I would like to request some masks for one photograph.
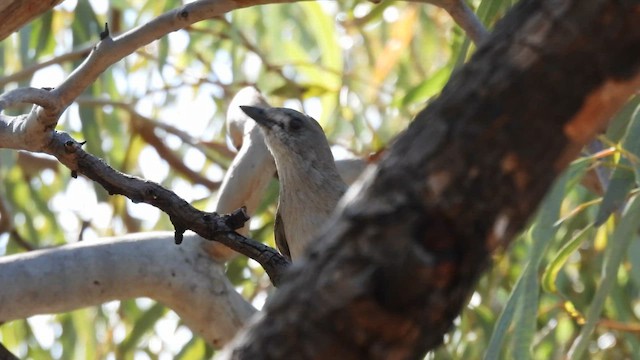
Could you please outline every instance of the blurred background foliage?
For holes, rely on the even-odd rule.
[[[87,149],[121,171],[159,182],[202,209],[213,209],[218,185],[234,155],[225,138],[224,116],[230,99],[241,87],[256,84],[274,105],[297,108],[314,116],[324,127],[338,157],[365,156],[385,148],[423,106],[443,88],[452,72],[474,52],[473,45],[445,12],[437,6],[384,0],[380,3],[347,0],[253,7],[233,12],[173,33],[135,52],[109,69],[65,114],[59,128],[87,141]],[[528,228],[512,246],[495,254],[495,266],[482,277],[470,302],[441,348],[426,357],[435,359],[564,358],[569,352],[573,358],[615,359],[640,358],[640,244],[638,236],[640,206],[634,196],[640,177],[638,133],[640,126],[637,97],[618,114],[612,124],[559,179]],[[72,180],[68,170],[48,158],[0,149],[0,256],[131,232],[172,229],[169,220],[152,207],[108,195],[101,188],[82,178]],[[38,316],[0,326],[0,341],[22,358],[43,359],[200,359],[210,357],[214,350],[184,327],[175,313],[146,298],[110,303],[65,314]],[[113,35],[127,31],[182,3],[176,0],[66,1],[0,43],[0,85],[5,91],[21,86],[54,87],[82,62],[107,21]],[[260,307],[270,290],[263,270],[241,257],[228,264],[228,275],[244,295]],[[271,223],[278,189],[273,185],[258,215],[252,219],[253,237],[272,243]],[[474,0],[468,3],[490,29],[515,0]]]

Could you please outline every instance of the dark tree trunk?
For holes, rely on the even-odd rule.
[[[557,175],[595,135],[640,84],[640,2],[620,0],[523,0],[499,23],[491,37],[450,81],[438,99],[418,115],[409,128],[397,139],[379,165],[359,190],[350,189],[348,206],[340,210],[328,232],[320,238],[306,264],[294,268],[291,276],[272,298],[261,317],[236,343],[234,357],[245,359],[267,358],[276,359],[418,358],[441,343],[443,337],[462,308],[495,248],[507,246],[535,209]]]

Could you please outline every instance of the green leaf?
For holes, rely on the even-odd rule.
[[[497,359],[502,350],[508,328],[514,320],[518,325],[514,330],[514,343],[513,358],[527,358],[531,356],[530,350],[536,328],[539,289],[538,270],[545,251],[554,236],[558,226],[556,222],[559,216],[559,211],[565,192],[574,187],[587,169],[588,163],[584,158],[573,162],[570,166],[556,181],[552,188],[543,201],[531,226],[527,236],[531,237],[532,247],[529,251],[529,262],[522,273],[512,291],[502,312],[497,321],[485,354],[484,359]]]
[[[483,0],[479,5],[476,11],[476,14],[481,22],[487,27],[491,27],[492,21],[497,15],[500,9],[501,9],[508,5],[505,1],[499,0]],[[470,39],[465,35],[462,42],[455,51],[454,58],[455,59],[454,68],[457,68],[465,63],[472,45]]]
[[[100,133],[100,127],[96,109],[92,107],[80,106],[79,108],[79,112],[82,123],[82,134],[86,143],[84,146],[88,152],[96,156],[104,159],[105,155],[102,149],[102,139]]]
[[[33,32],[33,24],[29,24],[24,27],[18,32],[19,40],[19,46],[21,62],[22,67],[25,67],[32,63],[33,61],[32,57],[29,54],[29,42],[31,35]]]
[[[304,2],[299,4],[304,12],[307,23],[306,29],[311,32],[317,42],[320,52],[320,62],[326,70],[324,74],[324,81],[320,82],[310,79],[313,83],[324,83],[327,88],[338,90],[341,85],[341,79],[340,74],[343,66],[342,51],[339,45],[338,38],[336,31],[335,20],[325,12],[321,5],[317,2]]]
[[[545,251],[557,231],[556,221],[559,217],[560,206],[564,198],[568,178],[571,173],[566,171],[556,182],[545,198],[539,210],[529,233],[532,242],[532,246],[529,256],[529,262],[522,275],[523,279],[523,291],[526,296],[521,297],[519,303],[520,310],[515,321],[518,325],[514,330],[514,342],[513,359],[527,359],[531,357],[531,347],[536,329],[539,295],[540,288],[539,284],[538,271]]]
[[[169,44],[168,37],[166,36],[161,38],[160,37],[158,44],[158,69],[160,73],[161,77],[162,75],[162,70],[165,65],[166,65],[169,52]]]
[[[636,184],[640,186],[640,138],[640,104],[636,106],[635,110],[631,116],[631,119],[627,129],[626,134],[622,142],[622,148],[633,156],[629,158],[635,171]]]
[[[79,46],[92,40],[97,42],[103,24],[100,24],[94,11],[89,2],[90,1],[79,1],[74,12],[74,19],[72,24],[73,46]]]
[[[504,308],[500,314],[497,320],[483,359],[488,360],[499,359],[502,351],[507,332],[516,314],[517,309],[522,297],[524,289],[524,278],[522,275],[517,281],[513,288]]]
[[[605,255],[605,259],[602,270],[602,278],[599,286],[589,307],[586,317],[586,321],[568,354],[570,359],[582,359],[584,353],[589,345],[591,336],[599,320],[606,299],[616,281],[619,267],[632,239],[637,239],[636,233],[639,227],[638,222],[640,215],[640,196],[634,196],[626,208],[620,221],[613,233]]]
[[[387,8],[395,3],[395,1],[385,0],[379,3],[372,8],[367,14],[357,19],[358,25],[363,26],[373,21],[380,20],[384,12]]]
[[[193,337],[180,351],[173,359],[178,360],[186,359],[184,360],[195,359],[204,359],[208,358],[206,355],[206,345],[202,339],[198,337]]]
[[[630,118],[624,138],[622,140],[621,147],[633,156],[634,165],[630,160],[627,153],[623,153],[613,173],[597,215],[595,222],[595,226],[600,226],[607,220],[612,213],[619,210],[627,198],[630,192],[640,180],[640,164],[637,163],[640,158],[640,127],[640,106],[637,106]]]
[[[631,100],[624,105],[617,113],[609,124],[606,131],[606,138],[615,143],[619,142],[624,136],[627,133],[628,125],[632,118],[635,111],[640,104],[640,96],[634,96]]]
[[[619,162],[614,171],[608,185],[597,215],[594,224],[597,227],[603,224],[613,212],[617,211],[624,203],[629,193],[635,184],[635,175],[631,166],[631,164],[626,158],[621,157]]]
[[[476,12],[478,17],[482,23],[486,26],[490,26],[493,18],[497,16],[498,12],[504,7],[509,5],[505,1],[497,0],[483,0],[479,5]]]
[[[55,46],[54,34],[52,30],[52,21],[54,12],[49,11],[42,15],[38,20],[34,22],[34,30],[31,36],[30,43],[30,47],[35,49],[34,59],[38,59],[43,52],[52,53]]]
[[[143,313],[141,317],[135,320],[134,327],[123,341],[118,347],[118,353],[122,355],[128,354],[134,350],[144,335],[148,333],[152,329],[154,325],[166,312],[166,307],[159,303],[155,303],[151,308]]]
[[[633,282],[637,288],[640,288],[640,242],[636,241],[630,244],[629,249],[627,255],[628,260],[632,268],[629,271],[630,278]]]
[[[573,252],[577,250],[584,241],[592,233],[593,227],[587,226],[572,237],[558,252],[546,267],[542,277],[542,286],[545,291],[551,293],[557,293],[556,281],[557,275]]]
[[[401,106],[407,106],[416,103],[420,103],[424,102],[433,96],[438,94],[442,89],[449,79],[451,74],[451,67],[445,66],[437,71],[428,79],[412,89],[409,90],[401,102]]]

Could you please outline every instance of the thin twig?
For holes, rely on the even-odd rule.
[[[75,102],[82,105],[97,106],[110,106],[117,107],[127,112],[137,120],[163,130],[178,137],[183,142],[197,149],[211,161],[217,160],[209,155],[205,149],[210,149],[227,159],[233,158],[235,152],[229,150],[225,144],[219,142],[199,140],[193,137],[186,132],[175,127],[167,123],[147,117],[136,111],[133,105],[127,102],[98,98],[92,98],[80,97]]]
[[[5,202],[5,201],[1,196],[0,198],[0,234],[1,234],[10,230],[12,226],[11,215],[8,207]]]
[[[237,234],[234,230],[241,228],[248,219],[246,212],[243,208],[223,216],[198,210],[177,195],[173,192],[156,183],[122,173],[112,168],[100,159],[86,152],[81,148],[82,144],[76,141],[66,133],[60,132],[55,132],[46,152],[54,156],[72,171],[72,176],[83,175],[98,183],[107,190],[109,194],[122,194],[136,203],[143,202],[151,205],[165,212],[169,217],[175,229],[175,240],[179,245],[186,230],[191,230],[206,239],[217,241],[230,248],[255,260],[263,267],[275,285],[279,284],[282,275],[288,267],[289,263],[278,251],[260,242]]]
[[[408,0],[416,2],[427,3],[440,7],[445,10],[462,29],[473,42],[477,46],[488,37],[489,33],[473,11],[469,7],[464,0]]]
[[[184,163],[183,159],[179,158],[172,150],[168,148],[154,132],[154,127],[149,123],[140,121],[136,121],[135,123],[138,134],[150,145],[154,148],[159,155],[174,169],[195,183],[203,185],[212,190],[218,189],[221,183],[218,181],[213,181],[191,169]]]
[[[22,236],[16,229],[12,229],[10,232],[11,239],[19,246],[25,250],[28,251],[32,251],[36,249],[36,247],[35,247],[23,238]]]
[[[34,74],[37,71],[52,65],[79,59],[87,56],[91,51],[93,44],[89,45],[85,45],[71,52],[51,58],[40,63],[35,64],[25,68],[10,75],[0,78],[0,87],[2,87],[9,83],[14,82],[28,78]]]

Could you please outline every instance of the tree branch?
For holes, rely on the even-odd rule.
[[[12,82],[16,82],[30,77],[37,71],[52,65],[74,60],[84,57],[90,54],[93,47],[93,43],[92,45],[84,45],[77,49],[65,54],[51,58],[42,62],[30,66],[11,74],[0,78],[0,88]]]
[[[464,0],[407,0],[417,2],[428,3],[440,7],[445,10],[462,29],[473,42],[477,46],[489,36],[489,33],[473,11],[469,7]]]
[[[164,143],[160,137],[154,133],[154,126],[151,122],[137,120],[133,114],[134,125],[139,135],[150,145],[155,149],[159,156],[165,160],[169,165],[173,169],[180,173],[192,182],[206,186],[211,191],[218,189],[220,185],[220,181],[213,181],[188,167],[182,158],[178,156],[167,146]]]
[[[0,95],[0,112],[7,108],[19,104],[25,104],[25,103],[38,105],[45,108],[56,109],[60,108],[60,103],[57,97],[52,94],[49,90],[34,88],[19,88]]]
[[[6,94],[5,103],[0,103],[0,107],[4,108],[8,104],[18,102],[30,102],[43,106],[36,107],[27,115],[16,117],[8,117],[0,115],[0,147],[37,151],[42,149],[53,135],[53,131],[61,115],[70,104],[110,66],[138,49],[169,33],[180,29],[199,21],[212,18],[238,8],[262,4],[294,2],[281,0],[265,1],[199,0],[170,11],[137,28],[131,30],[115,38],[111,38],[107,31],[82,64],[72,72],[66,80],[47,95],[37,92],[33,89],[27,90],[18,89]]]
[[[242,227],[248,218],[244,209],[237,210],[228,215],[220,216],[216,213],[209,213],[198,210],[171,191],[155,183],[122,173],[112,168],[103,161],[87,153],[81,148],[82,144],[72,139],[68,134],[56,132],[45,152],[56,157],[59,161],[70,169],[74,178],[79,173],[84,175],[103,186],[111,194],[121,194],[131,199],[134,203],[143,202],[158,208],[168,215],[175,229],[175,244],[180,244],[185,231],[190,229],[206,239],[218,241],[226,246],[259,262],[266,270],[275,285],[290,263],[274,249],[257,241],[243,237],[233,231]]]
[[[296,2],[291,0],[278,0],[266,1],[262,0],[246,1],[216,0],[201,0],[190,3],[161,15],[146,24],[131,30],[115,38],[111,38],[107,32],[82,64],[59,86],[52,90],[50,95],[45,98],[38,97],[29,102],[43,106],[33,110],[28,116],[16,118],[0,117],[0,147],[4,147],[36,151],[42,148],[50,136],[64,110],[111,65],[140,48],[171,32],[184,28],[196,22],[218,16],[234,9],[263,4]],[[482,28],[478,21],[474,21],[475,16],[461,0],[434,0],[429,2],[441,6],[451,13],[472,38],[477,40],[482,34]],[[28,102],[30,98],[22,94],[22,101]],[[9,137],[16,137],[13,142]],[[26,120],[26,124],[20,123]],[[46,131],[36,131],[42,129]]]
[[[99,98],[89,98],[81,97],[75,100],[78,105],[99,106],[110,106],[119,108],[129,113],[134,119],[144,123],[144,126],[148,126],[161,129],[180,138],[181,141],[197,149],[206,157],[210,160],[215,161],[214,157],[210,156],[205,149],[209,149],[215,152],[225,158],[232,159],[237,152],[228,149],[226,144],[221,142],[209,141],[205,141],[193,137],[186,132],[175,127],[164,121],[154,119],[147,117],[136,111],[134,107],[135,103]]]
[[[211,344],[218,347],[229,341],[256,310],[238,294],[225,275],[223,264],[213,261],[201,247],[202,243],[196,235],[187,235],[187,241],[180,247],[175,246],[170,232],[135,234],[97,241],[76,243],[46,250],[38,250],[23,254],[0,257],[0,304],[0,323],[39,314],[65,312],[110,301],[141,297],[150,297],[173,309],[193,332],[198,334]]]
[[[51,9],[58,4],[62,2],[62,0],[43,1],[39,0],[8,0],[0,2],[0,25],[0,40],[4,39],[12,33],[36,17]]]
[[[99,42],[86,60],[58,87],[53,92],[60,97],[62,103],[68,106],[77,97],[105,70],[113,64],[142,47],[171,32],[182,29],[196,22],[218,16],[235,9],[261,4],[293,2],[291,1],[260,1],[200,0],[185,5],[179,8],[166,12],[143,25],[124,33],[116,38],[106,37]]]
[[[11,215],[5,201],[1,195],[0,198],[0,234],[1,234],[10,230],[13,226],[11,219]]]

